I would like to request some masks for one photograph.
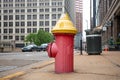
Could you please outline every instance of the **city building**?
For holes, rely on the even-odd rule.
[[[75,25],[78,31],[78,32],[75,38],[75,48],[80,49],[81,46],[82,48],[82,39],[83,27],[83,23],[82,25],[83,21],[83,0],[75,0],[75,11],[76,17],[75,15],[76,23]]]
[[[106,45],[107,45],[111,48],[115,48],[115,47],[117,48],[118,46],[115,46],[119,44],[117,43],[120,43],[120,39],[119,41],[120,37],[120,0],[97,0],[95,4],[96,8],[96,14],[94,15],[95,17],[95,21],[96,29],[94,30],[97,30],[97,28],[101,29],[102,33],[101,31],[102,37],[102,42],[103,46]],[[120,46],[118,47],[120,48]]]
[[[42,29],[48,32],[51,32],[51,28],[52,29],[54,25],[55,27],[56,22],[65,11],[65,7],[64,9],[65,4],[65,0],[0,0],[0,41],[13,41],[16,47],[22,47],[26,44],[24,44],[24,40],[25,36],[29,34],[30,33],[35,33],[40,29]]]

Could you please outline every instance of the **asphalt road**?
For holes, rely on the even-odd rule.
[[[47,52],[40,51],[42,52],[20,52],[6,53],[0,53],[0,73],[6,71],[13,69],[14,69],[25,66],[31,64],[42,61],[50,59],[47,54]]]

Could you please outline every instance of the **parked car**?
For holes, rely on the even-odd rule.
[[[43,43],[45,44],[40,44],[42,45],[38,46],[37,51],[46,51],[46,49],[48,45],[47,43]]]
[[[32,45],[28,45],[22,48],[22,52],[26,52],[37,51],[37,46],[34,44],[30,44]]]

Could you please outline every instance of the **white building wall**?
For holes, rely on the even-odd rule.
[[[0,9],[1,13],[0,14],[1,18],[0,22],[1,24],[0,28],[1,32],[0,30],[0,40],[3,41],[7,41],[7,40],[9,41],[14,40],[16,44],[24,44],[24,40],[22,39],[21,38],[21,37],[25,37],[27,34],[31,33],[33,33],[33,28],[35,28],[38,30],[34,32],[36,32],[41,28],[45,29],[43,30],[50,29],[46,31],[52,32],[51,31],[51,30],[54,26],[53,24],[52,26],[52,21],[56,21],[55,22],[60,18],[57,16],[63,14],[65,10],[64,5],[64,0],[1,0],[0,5],[1,5]],[[36,21],[37,22],[37,26],[33,26],[33,22],[32,25],[30,26],[27,25],[28,20],[29,21],[31,22]],[[16,20],[16,15],[20,15],[19,16],[20,19],[22,14],[23,16],[24,14],[25,18],[24,20],[18,19],[20,20]],[[33,15],[37,15],[37,18],[35,19],[28,19],[27,18],[28,15],[32,15],[30,16],[33,18]],[[37,9],[37,12],[33,12],[33,11],[29,13],[29,12],[26,11],[29,9],[34,10],[32,9]],[[44,15],[44,19],[40,19],[39,16],[40,14]],[[49,14],[49,19],[45,19],[45,14]],[[41,24],[38,22],[43,21],[44,21],[44,25],[42,26],[38,25]],[[12,15],[13,17],[13,19],[11,20],[9,20],[9,15]],[[49,25],[45,26],[45,21],[49,21]],[[13,26],[10,27],[9,24],[9,22],[13,22]],[[21,22],[25,22],[25,25],[24,26],[20,26],[21,24]],[[7,15],[8,19],[6,20],[4,20],[4,16]],[[56,18],[54,19],[52,18],[52,14],[54,14]],[[29,33],[27,32],[28,28],[32,29],[31,30]],[[45,12],[45,9],[47,8],[50,10],[47,12]],[[44,8],[44,12],[41,12],[40,9]],[[21,9],[25,10],[25,12],[21,13]],[[16,26],[16,22],[19,22],[19,26]],[[62,9],[62,11],[59,11],[58,12],[58,7],[59,9],[60,10],[61,7]],[[9,10],[13,10],[12,14],[11,12],[10,14],[9,11]],[[9,28],[10,29],[14,30],[11,32],[9,32]],[[4,22],[7,22],[7,27],[6,27]],[[57,10],[56,11],[52,11],[53,8]],[[20,10],[19,11],[17,14],[16,10]],[[44,4],[43,6],[40,6],[40,4]],[[6,10],[8,11],[6,14],[5,11]],[[29,7],[28,4],[32,6]],[[9,6],[9,5],[13,5],[14,6]],[[24,31],[20,30],[23,29],[24,29]],[[44,5],[46,4],[50,4],[48,5]],[[6,28],[7,32],[5,30]],[[9,37],[13,36],[12,37],[12,38]],[[18,32],[17,30],[18,28]],[[18,40],[17,38],[18,36]],[[36,6],[33,6],[34,5]]]

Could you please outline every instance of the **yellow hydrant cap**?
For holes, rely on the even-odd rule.
[[[52,29],[52,33],[65,33],[72,34],[76,34],[77,32],[76,28],[74,27],[72,21],[70,21],[70,19],[67,13],[63,14],[56,24],[54,28]]]

